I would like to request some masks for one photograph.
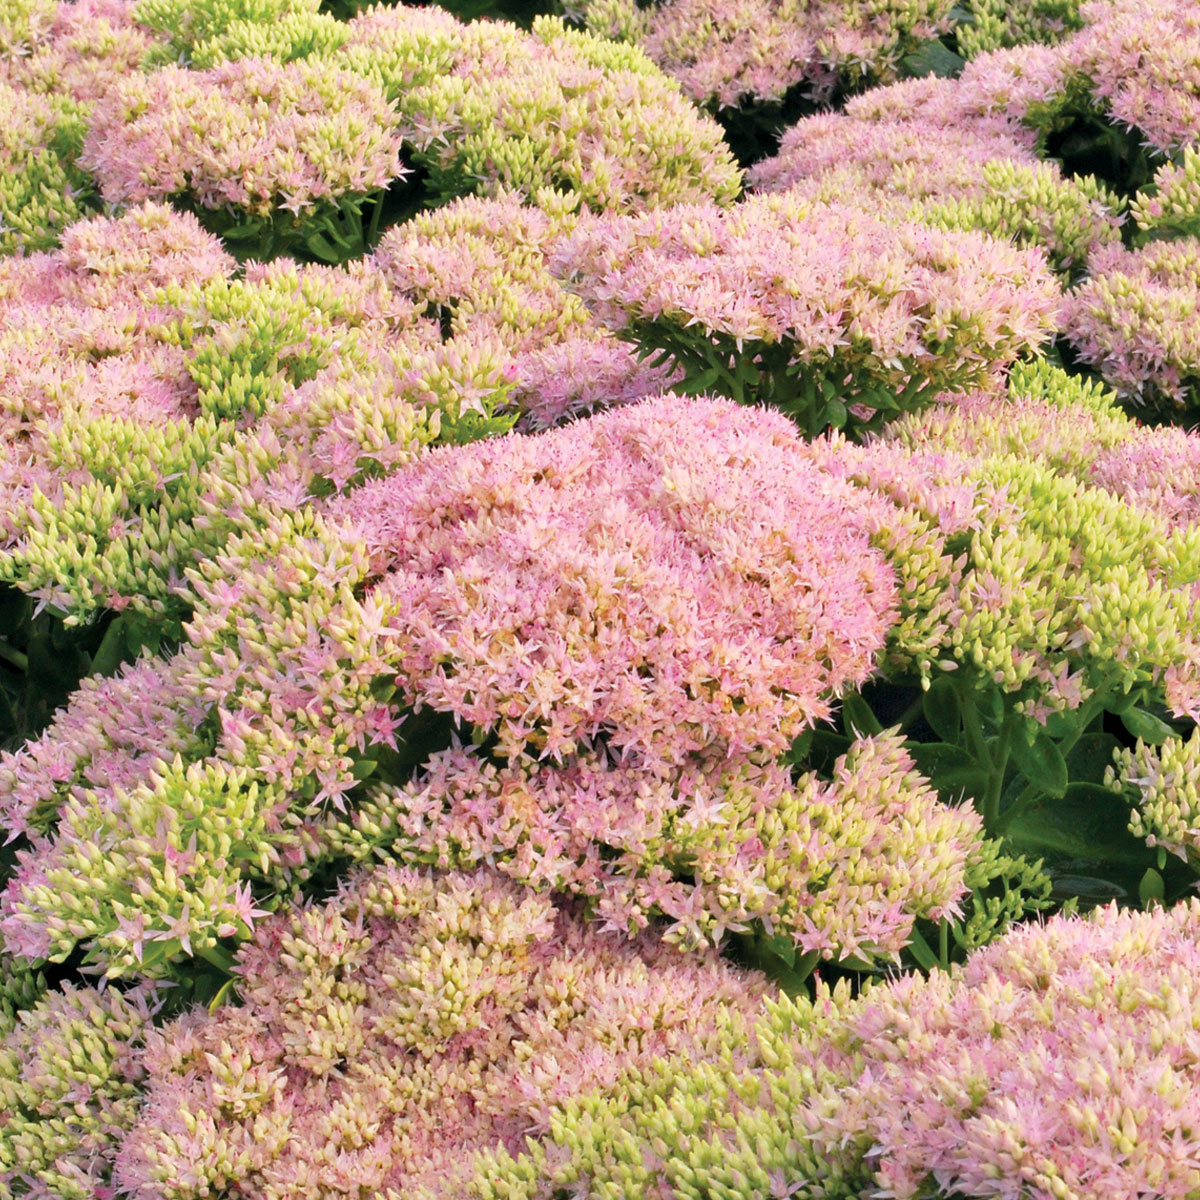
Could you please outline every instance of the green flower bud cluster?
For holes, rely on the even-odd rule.
[[[401,114],[401,128],[413,160],[427,172],[425,187],[435,203],[470,192],[492,194],[509,187],[531,197],[544,190],[575,193],[580,202],[594,208],[637,210],[700,200],[729,204],[740,191],[741,176],[715,122],[697,111],[641,50],[568,28],[557,18],[539,17],[528,34],[504,22],[459,23],[443,11],[372,8],[349,25],[354,35],[330,61],[378,82]]]
[[[243,19],[232,21],[218,32],[197,43],[191,50],[190,59],[194,66],[201,69],[212,67],[221,63],[249,57],[269,57],[285,62],[312,56],[329,55],[340,49],[352,35],[348,26],[327,13],[291,7],[270,21]]]
[[[82,125],[70,101],[44,97],[0,82],[0,102],[6,115],[0,133],[0,255],[45,249],[55,245],[62,230],[83,215],[93,191],[88,176],[73,164],[82,136]]]
[[[22,997],[20,1011],[0,1010],[0,1196],[54,1197],[58,1200],[96,1200],[105,1185],[121,1138],[132,1125],[138,1109],[143,1071],[137,1056],[152,1018],[146,998],[136,992],[126,996],[114,989],[76,988],[68,984],[37,999],[32,992]]]
[[[969,59],[993,50],[1033,43],[1056,43],[1083,27],[1083,21],[1079,13],[1081,0],[969,0],[960,7],[965,13],[956,25],[954,31],[959,52]]]
[[[1044,247],[1055,271],[1075,275],[1081,272],[1094,246],[1120,244],[1121,237],[1118,219],[1124,204],[1118,196],[1089,175],[1067,178],[1049,162],[1033,165],[997,159],[981,166],[981,191],[973,196],[915,206],[910,217],[939,228],[950,230],[978,230],[1025,245]]]
[[[1200,874],[1200,730],[1194,730],[1188,738],[1169,737],[1158,746],[1139,740],[1136,747],[1122,749],[1117,753],[1115,764],[1107,768],[1104,782],[1133,802],[1129,830],[1153,847],[1160,847],[1187,863]]]
[[[147,65],[174,62],[188,57],[196,45],[218,38],[226,32],[254,25],[266,30],[299,14],[316,14],[321,0],[138,0],[133,9],[134,19],[170,39],[160,49],[155,51]]]
[[[1200,236],[1200,148],[1188,145],[1182,148],[1176,160],[1158,167],[1151,185],[1139,192],[1129,206],[1139,228],[1154,237],[1174,235]]]
[[[53,846],[33,840],[38,869],[28,876],[19,868],[4,931],[7,945],[29,960],[63,961],[82,942],[89,962],[98,962],[107,976],[161,977],[181,953],[208,958],[224,970],[232,961],[220,942],[249,935],[256,913],[247,882],[279,864],[281,839],[267,839],[267,829],[276,826],[287,802],[276,790],[253,782],[247,773],[219,765],[185,764],[178,756],[136,787],[110,789],[102,799],[91,791],[70,795],[60,808]]]

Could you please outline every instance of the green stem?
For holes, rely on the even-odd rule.
[[[983,802],[982,812],[985,828],[993,836],[999,825],[1000,804],[1010,752],[1010,745],[1013,728],[1011,720],[1006,717],[999,735],[993,744],[993,754],[989,769],[989,779]]]
[[[949,971],[949,923],[948,919],[944,918],[939,923],[939,961],[943,970]]]
[[[121,663],[125,648],[125,624],[123,616],[117,616],[109,626],[100,644],[92,658],[90,670],[93,675],[107,676],[113,673]]]
[[[369,226],[366,242],[367,247],[373,247],[376,243],[377,234],[384,203],[385,192],[381,190],[376,193],[374,207]]]
[[[234,957],[232,953],[217,944],[209,947],[197,947],[198,956],[204,959],[224,974],[229,975],[234,964]]]
[[[979,764],[990,772],[992,768],[992,760],[971,689],[962,682],[955,680],[954,687],[958,694],[960,711],[966,736],[969,744],[969,751]]]
[[[24,673],[28,671],[28,656],[23,652],[10,645],[7,641],[0,639],[0,658],[12,664]]]

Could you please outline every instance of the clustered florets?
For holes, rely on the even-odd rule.
[[[1200,905],[1185,899],[1200,870],[1200,435],[1184,427],[1200,398],[1200,15],[1170,0],[582,0],[566,19],[468,20],[434,6],[309,0],[10,0],[0,23],[0,575],[0,1082],[0,1200],[563,1200],[857,1199],[1134,1200],[1200,1197],[1195,1039]]]

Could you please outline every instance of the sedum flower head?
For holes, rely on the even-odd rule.
[[[755,102],[780,101],[788,90],[803,85],[817,95],[829,94],[841,75],[849,82],[894,75],[896,64],[909,46],[936,35],[944,28],[949,6],[937,0],[887,0],[881,3],[864,3],[859,0],[823,0],[819,3],[800,3],[795,0],[665,0],[657,4],[616,6],[609,0],[589,0],[571,7],[580,10],[589,27],[607,36],[619,35],[640,41],[650,58],[680,81],[686,93],[698,103],[720,108]]]
[[[443,335],[495,340],[512,350],[513,404],[523,412],[523,427],[534,432],[588,411],[625,404],[663,392],[676,376],[669,370],[640,363],[631,347],[615,339],[549,271],[548,260],[556,240],[575,217],[558,218],[522,202],[519,193],[506,192],[495,198],[465,197],[387,231],[371,259],[373,266],[399,294],[410,297],[426,317],[436,318]]]
[[[379,190],[404,173],[399,157],[401,142],[393,109],[376,85],[321,60],[281,64],[266,58],[240,60],[197,72],[172,65],[146,75],[130,76],[95,106],[80,162],[95,175],[105,200],[117,205],[155,198],[185,198],[200,209],[227,213],[233,222],[242,217],[290,219],[295,226],[340,204]]]
[[[1134,835],[1143,838],[1150,847],[1161,847],[1189,864],[1195,871],[1200,864],[1200,732],[1195,731],[1187,738],[1168,738],[1159,746],[1138,741],[1136,747],[1117,750],[1115,763],[1106,769],[1105,782],[1116,791],[1123,793],[1132,803],[1129,828]]]
[[[638,358],[635,348],[608,333],[598,337],[576,336],[516,356],[513,401],[522,413],[518,427],[524,432],[538,432],[605,409],[619,407],[661,394],[682,379],[681,373],[666,366],[656,366]]]
[[[959,53],[971,59],[992,50],[1009,47],[1022,47],[1032,42],[1052,44],[1060,42],[1082,27],[1083,19],[1080,14],[1081,0],[971,0],[963,6],[965,14],[956,25],[954,32]]]
[[[1139,228],[1156,237],[1171,235],[1200,236],[1200,146],[1184,146],[1177,159],[1159,167],[1150,186],[1135,197],[1131,204],[1131,212]]]
[[[0,1194],[42,1200],[93,1200],[108,1193],[113,1160],[119,1144],[136,1117],[144,1071],[141,1059],[142,1044],[152,1022],[148,1000],[142,993],[74,986],[68,982],[42,996],[30,995],[16,1012],[3,1012],[0,1023]]]
[[[689,948],[720,942],[727,931],[762,930],[781,945],[821,959],[866,962],[895,958],[910,939],[914,919],[957,915],[967,867],[979,850],[980,824],[972,810],[946,808],[916,770],[898,735],[858,740],[834,765],[830,781],[808,772],[794,781],[786,768],[743,759],[723,764],[714,755],[700,756],[671,773],[606,762],[594,753],[578,755],[560,765],[525,762],[503,767],[459,748],[441,754],[407,787],[380,799],[379,812],[395,831],[406,856],[463,867],[492,862],[505,874],[531,885],[590,896],[608,927],[633,934],[661,915],[671,919],[665,939]]]
[[[284,62],[300,59],[328,57],[345,45],[352,35],[349,25],[324,12],[317,12],[306,6],[295,10],[290,8],[269,20],[237,19],[192,47],[190,55],[191,64],[200,69],[216,66],[221,63],[246,58],[268,57]]]
[[[316,13],[320,0],[137,0],[132,9],[135,19],[166,38],[162,53],[156,56],[163,63],[187,57],[197,45],[220,36],[243,23],[267,27],[287,20],[299,14]]]
[[[145,668],[110,686],[127,719],[118,730],[103,715],[104,694],[80,693],[45,737],[0,778],[12,827],[40,830],[4,903],[6,937],[28,957],[68,954],[79,943],[113,973],[149,970],[136,948],[138,932],[151,931],[162,967],[244,930],[230,914],[257,879],[264,890],[293,891],[329,858],[360,858],[400,839],[389,792],[368,781],[375,770],[393,784],[447,740],[424,743],[440,712],[517,762],[589,752],[660,779],[703,762],[766,761],[830,710],[833,696],[869,675],[893,615],[894,579],[868,540],[851,486],[817,464],[785,419],[718,402],[663,398],[538,436],[445,449],[323,506],[264,503],[251,522],[188,571],[196,609],[183,630],[188,643],[167,668]],[[213,518],[249,502],[258,463],[247,458],[248,491],[214,507]],[[145,895],[127,896],[128,880],[139,873],[163,880]],[[161,769],[149,758],[156,739],[182,756]],[[913,782],[902,790],[921,808],[927,798]],[[186,875],[175,860],[200,855]]]
[[[961,972],[902,978],[850,1002],[846,992],[819,990],[816,1000],[770,1002],[751,1034],[734,1024],[724,1056],[696,1065],[677,1059],[640,1074],[618,1097],[575,1096],[551,1115],[550,1134],[517,1158],[499,1149],[482,1157],[472,1193],[484,1200],[523,1200],[575,1191],[625,1200],[704,1200],[716,1196],[755,1200],[794,1195],[830,1200],[878,1194],[909,1200],[939,1192],[988,1199],[1024,1195],[1042,1200],[1132,1200],[1145,1196],[1188,1196],[1200,1189],[1200,1173],[1190,1135],[1198,1116],[1193,1047],[1200,902],[1142,913],[1101,908],[1088,919],[1061,917],[1017,929],[972,956]]]
[[[982,684],[1010,694],[1022,711],[1043,723],[1050,711],[1076,708],[1093,696],[1110,703],[1140,687],[1158,693],[1179,713],[1195,709],[1196,646],[1191,617],[1200,570],[1195,529],[1166,520],[1161,509],[1092,476],[1094,462],[1133,435],[1131,427],[1097,388],[1053,382],[1053,372],[1019,382],[1012,416],[1003,397],[976,397],[949,413],[936,408],[896,426],[863,451],[853,477],[895,503],[900,523],[881,513],[875,542],[887,549],[903,580],[900,622],[893,631],[891,662],[929,674],[934,666],[978,672]],[[946,520],[942,489],[965,484],[974,492],[974,515],[964,525]],[[1042,426],[1030,445],[1012,446],[1023,423]],[[1037,398],[1057,389],[1057,405]]]
[[[1200,298],[1194,285],[1200,257],[1200,237],[1186,237],[1171,241],[1155,241],[1136,251],[1114,246],[1096,254],[1089,266],[1089,277],[1068,300],[1063,332],[1083,362],[1097,369],[1108,384],[1128,398],[1178,411],[1200,403]]]
[[[958,125],[946,126],[925,118],[886,121],[835,115],[807,117],[784,133],[778,154],[754,166],[748,181],[763,192],[789,191],[822,202],[850,202],[876,213],[894,214],[896,221],[919,221],[942,229],[977,230],[1024,245],[1044,247],[1056,271],[1080,270],[1092,247],[1120,242],[1120,199],[1090,177],[1067,179],[1056,164],[1042,162],[1008,130],[980,130]]]
[[[6,9],[0,23],[0,58],[10,59],[27,55],[51,25],[56,7],[56,0],[14,0]]]
[[[445,712],[498,737],[501,754],[561,757],[602,736],[614,751],[669,763],[716,743],[731,752],[783,750],[800,730],[829,714],[828,698],[866,677],[891,617],[892,580],[867,544],[851,491],[816,466],[785,419],[764,413],[744,413],[729,403],[663,397],[531,439],[509,439],[430,456],[415,468],[353,493],[340,507],[366,545],[378,576],[371,600],[404,617],[392,634],[398,677],[411,702]]]
[[[607,1095],[664,1053],[704,1060],[730,1018],[756,1009],[762,984],[741,976],[712,955],[685,958],[647,937],[634,942],[594,932],[551,903],[486,872],[438,876],[387,866],[346,880],[335,898],[320,906],[291,909],[263,923],[237,965],[242,1005],[188,1015],[152,1036],[143,1060],[149,1078],[140,1118],[120,1151],[115,1181],[137,1200],[186,1200],[214,1194],[268,1200],[457,1198],[470,1177],[473,1151],[500,1146],[514,1152],[545,1129],[550,1107],[583,1090]]]
[[[1060,292],[1039,251],[1018,249],[976,233],[947,233],[910,225],[895,226],[847,205],[817,205],[786,195],[752,198],[728,213],[711,206],[685,206],[635,217],[606,216],[580,223],[552,260],[552,266],[604,321],[658,360],[673,360],[686,371],[684,387],[697,391],[716,389],[741,400],[774,402],[812,435],[830,424],[846,425],[848,405],[860,405],[864,424],[928,402],[936,392],[974,387],[1022,353],[1038,346],[1056,324]]]
[[[503,22],[460,23],[438,9],[376,6],[350,22],[352,36],[334,60],[379,82],[396,105],[413,158],[428,173],[427,186],[435,202],[470,192],[495,193],[514,188],[535,201],[540,193],[573,192],[583,204],[596,208],[634,210],[700,200],[730,203],[740,190],[740,174],[715,122],[694,110],[675,82],[665,77],[640,51],[565,27],[558,19],[538,18],[529,34]]]
[[[132,0],[61,0],[50,8],[50,21],[39,28],[37,38],[18,56],[0,59],[0,79],[18,88],[50,98],[68,114],[82,115],[125,76],[139,70],[144,58],[158,42],[151,31],[134,18]]]
[[[1158,155],[1171,156],[1200,138],[1200,14],[1190,5],[1178,5],[1169,0],[1089,0],[1079,9],[1085,27],[1058,48],[1069,68],[1067,98],[1073,88],[1085,87],[1092,103],[1114,125],[1133,129]]]
[[[127,790],[118,784],[100,793],[75,791],[59,807],[54,835],[33,838],[27,850],[18,851],[18,867],[0,902],[0,931],[8,952],[30,960],[63,961],[80,944],[109,977],[128,975],[158,978],[180,954],[210,957],[224,938],[243,938],[252,930],[256,914],[248,880],[268,869],[266,836],[286,807],[286,799],[239,772],[217,765],[185,765],[178,756],[171,764],[159,763],[144,781]]]
[[[464,197],[387,230],[371,258],[374,268],[398,294],[408,297],[424,315],[437,319],[446,337],[467,334],[501,339],[516,351],[531,350],[578,334],[598,332],[582,300],[564,289],[548,269],[547,260],[557,238],[575,222],[573,216],[562,220],[524,202],[519,192],[505,191],[494,197]]]
[[[91,194],[90,180],[74,163],[79,135],[78,123],[60,102],[31,92],[22,87],[0,82],[0,100],[6,115],[0,135],[0,254],[41,250],[54,246],[62,229],[84,213]]]
[[[511,384],[509,359],[498,350],[452,343],[425,354],[437,342],[437,329],[420,320],[413,305],[362,266],[341,270],[279,262],[230,278],[232,261],[194,219],[153,204],[70,227],[61,252],[18,259],[0,273],[0,288],[26,301],[9,307],[0,337],[9,418],[0,452],[0,489],[6,497],[0,575],[55,605],[73,625],[104,609],[128,609],[175,630],[191,604],[182,573],[199,557],[212,553],[232,534],[370,474],[395,468],[431,439],[466,440],[512,423],[491,423]]]

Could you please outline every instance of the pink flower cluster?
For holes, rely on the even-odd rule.
[[[766,347],[779,345],[788,352],[787,372],[826,375],[848,402],[859,392],[964,390],[989,378],[1025,351],[1035,349],[1056,328],[1061,294],[1040,251],[1022,250],[976,233],[950,233],[884,222],[859,209],[838,205],[814,205],[786,195],[753,197],[727,213],[712,206],[685,206],[635,217],[605,216],[582,222],[552,259],[551,268],[585,299],[599,319],[636,341],[663,338],[676,359],[687,354],[692,341],[710,342],[731,371]]]
[[[1105,907],[1086,919],[1061,917],[1018,929],[973,955],[961,972],[895,979],[851,1003],[845,991],[819,991],[816,1002],[781,1000],[771,1005],[750,1036],[735,1025],[727,1059],[696,1064],[677,1059],[619,1097],[573,1097],[554,1118],[551,1136],[516,1159],[499,1150],[483,1159],[471,1194],[484,1200],[539,1200],[561,1194],[602,1194],[617,1200],[705,1200],[713,1195],[747,1197],[879,1195],[905,1200],[940,1193],[999,1200],[1018,1196],[1049,1200],[1140,1200],[1146,1196],[1186,1197],[1200,1189],[1200,1163],[1193,1134],[1200,1116],[1193,1014],[1200,975],[1200,902],[1141,913]]]
[[[135,1121],[145,1072],[140,1053],[152,1019],[152,1006],[139,989],[123,994],[113,989],[79,988],[68,983],[38,996],[39,988],[26,988],[18,1012],[0,1012],[0,1194],[39,1200],[101,1200],[112,1195],[109,1185],[113,1161],[120,1139]],[[5,963],[7,991],[10,979],[20,976]]]
[[[1152,241],[1140,250],[1127,251],[1119,247],[1107,248],[1093,256],[1087,281],[1068,299],[1064,333],[1083,362],[1095,367],[1107,382],[1124,395],[1142,403],[1165,402],[1169,408],[1194,407],[1200,400],[1200,297],[1195,284],[1200,263],[1200,237],[1187,237],[1171,241]]]
[[[300,219],[321,205],[374,192],[405,173],[400,161],[401,139],[394,110],[376,84],[323,62],[278,63],[269,59],[247,59],[198,72],[171,65],[148,75],[131,75],[95,105],[80,163],[95,175],[104,198],[115,205],[155,198],[185,197],[201,209],[226,209],[266,217],[281,209]]]
[[[151,31],[135,18],[133,0],[60,0],[48,3],[37,2],[32,9],[43,14],[35,35],[17,53],[0,55],[0,78],[13,86],[56,99],[65,105],[86,108],[115,88],[124,78],[140,69],[143,59],[157,43]],[[15,1],[6,7],[20,9],[23,4]]]
[[[847,115],[887,120],[921,118],[948,126],[973,127],[984,133],[989,127],[1024,125],[1044,136],[1071,116],[1087,112],[1112,125],[1130,129],[1159,156],[1171,156],[1200,138],[1200,17],[1191,5],[1180,5],[1171,0],[1089,0],[1079,8],[1080,29],[1054,45],[1025,44],[981,54],[970,61],[958,79],[918,79],[869,91],[847,102]]]
[[[726,108],[750,101],[779,100],[790,89],[804,84],[818,96],[829,94],[841,74],[856,82],[865,76],[888,77],[906,47],[936,35],[946,27],[949,5],[939,0],[886,0],[882,3],[866,3],[861,0],[822,0],[818,3],[800,3],[795,0],[665,0],[638,14],[632,0],[615,5],[605,0],[588,0],[577,5],[590,26],[602,32],[634,35],[654,61],[678,80],[697,103]]]
[[[914,919],[955,918],[966,889],[964,871],[979,851],[980,821],[972,809],[947,808],[915,769],[899,735],[858,740],[836,763],[829,782],[807,772],[795,781],[787,768],[743,758],[727,764],[703,754],[669,774],[612,762],[595,753],[578,754],[561,767],[525,762],[499,767],[461,748],[442,753],[406,788],[380,798],[376,819],[389,825],[415,860],[466,866],[487,862],[526,884],[594,896],[596,910],[609,928],[628,933],[643,929],[659,914],[671,919],[663,938],[690,948],[720,942],[727,932],[760,929],[818,960],[893,960],[911,939]]]
[[[436,7],[379,6],[365,11],[349,24],[349,40],[331,59],[380,82],[401,113],[401,127],[415,159],[429,172],[427,186],[439,201],[471,191],[518,190],[531,200],[553,204],[566,191],[590,207],[629,211],[698,200],[730,203],[740,191],[740,175],[717,123],[694,108],[676,84],[639,51],[564,26],[560,20],[541,16],[527,33],[503,22],[460,23]]]
[[[675,374],[640,363],[631,347],[615,339],[549,271],[548,260],[557,239],[576,222],[573,214],[554,215],[522,203],[519,193],[505,192],[495,198],[465,197],[387,231],[371,259],[374,269],[400,294],[411,298],[426,316],[437,318],[444,335],[493,340],[513,350],[513,401],[523,414],[524,428],[537,431],[591,410],[622,405],[666,390]]]
[[[363,262],[338,270],[283,261],[249,267],[234,280],[232,260],[194,218],[150,203],[116,218],[95,218],[66,229],[61,250],[0,262],[0,294],[10,298],[0,323],[0,376],[8,396],[0,420],[0,490],[5,496],[0,574],[55,604],[75,622],[106,606],[177,621],[190,606],[182,576],[198,553],[213,551],[234,531],[316,500],[316,492],[394,468],[427,441],[485,434],[512,385],[512,355],[500,346],[455,337],[443,345],[437,327]]]
[[[1025,716],[1043,725],[1051,712],[1112,704],[1135,688],[1148,689],[1179,714],[1196,712],[1200,687],[1200,645],[1194,632],[1200,557],[1191,529],[1174,527],[1153,504],[1140,505],[1130,489],[1094,487],[1090,464],[1112,446],[1116,454],[1133,428],[1103,393],[1074,385],[1060,373],[1044,369],[1014,389],[1015,406],[1003,393],[973,397],[949,410],[935,408],[890,426],[878,441],[861,451],[855,479],[894,500],[897,515],[881,517],[879,536],[907,584],[889,649],[892,662],[915,667],[926,677],[936,668],[970,672],[980,688],[997,688]],[[975,517],[960,559],[944,552],[948,527],[939,489],[969,480],[975,492]],[[1039,432],[1017,451],[1012,440],[1033,425]]]
[[[916,221],[948,229],[977,229],[1003,239],[1045,248],[1057,270],[1080,269],[1093,247],[1119,243],[1121,199],[1090,178],[1067,179],[1057,164],[1041,161],[1014,132],[1001,127],[974,129],[968,124],[942,124],[923,115],[887,120],[832,114],[805,118],[783,134],[778,154],[755,165],[747,179],[759,191],[783,192],[821,202],[850,203],[874,214],[887,214],[900,223]]]
[[[717,937],[721,928],[772,919],[819,949],[855,945],[865,953],[895,954],[917,913],[953,911],[977,833],[969,817],[945,814],[894,743],[860,748],[831,788],[815,778],[796,788],[766,764],[800,732],[829,714],[833,696],[868,677],[894,614],[894,576],[868,541],[863,498],[816,458],[784,418],[719,402],[661,398],[535,438],[512,438],[436,453],[327,507],[259,521],[191,573],[198,605],[178,658],[78,696],[45,737],[5,764],[8,821],[43,829],[59,803],[58,827],[33,840],[0,904],[9,951],[60,957],[80,942],[110,973],[146,972],[145,947],[160,942],[170,959],[242,928],[249,879],[292,888],[330,856],[364,857],[383,844],[420,859],[455,856],[455,842],[479,820],[482,854],[512,855],[512,873],[601,897],[622,927],[671,911],[685,941]],[[549,797],[514,823],[507,801],[489,820],[486,796],[447,808],[449,798],[480,787],[479,761],[450,754],[410,791],[359,782],[397,750],[428,754],[407,732],[425,709],[450,715]],[[646,826],[641,831],[616,817],[628,788],[646,789]],[[138,861],[155,886],[132,898],[121,892],[121,863]],[[708,876],[691,889],[671,883],[704,846]],[[153,761],[155,739],[185,756],[173,765]],[[124,700],[125,723],[114,729],[102,702]],[[195,709],[179,710],[180,694],[209,714],[194,742]],[[624,864],[603,867],[602,845],[625,851]],[[880,846],[880,861],[863,874],[864,845]],[[834,825],[834,812],[854,806],[856,820]]]
[[[242,1004],[210,1016],[199,1010],[151,1035],[142,1063],[148,1076],[145,1100],[117,1158],[116,1182],[122,1193],[141,1200],[197,1200],[218,1191],[234,1200],[318,1200],[463,1196],[476,1151],[501,1146],[515,1152],[547,1128],[554,1106],[583,1091],[611,1093],[665,1054],[705,1059],[729,1018],[756,1010],[763,983],[736,972],[711,954],[683,957],[648,937],[632,941],[595,932],[552,903],[484,872],[440,876],[390,866],[346,880],[332,901],[272,917],[241,952],[237,973]]]
[[[671,765],[717,744],[730,754],[782,751],[799,731],[829,715],[831,697],[867,677],[890,620],[895,593],[888,569],[869,547],[851,490],[815,465],[786,419],[764,413],[744,414],[730,403],[661,398],[533,439],[507,439],[428,457],[415,468],[356,491],[339,506],[368,550],[378,581],[370,602],[398,619],[389,636],[400,683],[411,702],[440,710],[497,737],[500,754],[561,759],[602,739],[612,752],[642,763]]]

